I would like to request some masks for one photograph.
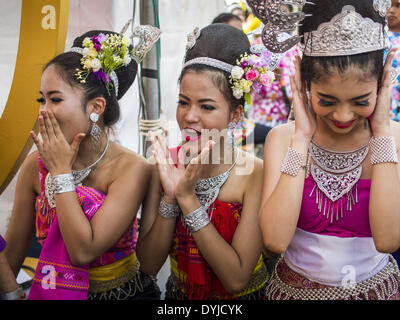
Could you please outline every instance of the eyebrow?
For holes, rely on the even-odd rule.
[[[48,95],[57,94],[61,94],[62,92],[61,91],[53,90],[54,91],[50,91],[49,90]],[[38,92],[42,95],[44,95],[42,91],[40,91]]]
[[[201,99],[197,101],[201,103],[208,102],[213,102],[217,103],[216,102],[214,99],[210,98],[204,98],[206,99]],[[190,98],[189,98],[182,94],[179,94],[179,96],[185,99],[190,101]]]
[[[372,92],[369,92],[369,93],[359,96],[349,99],[351,101],[359,100],[367,98],[371,95]],[[339,100],[336,97],[329,95],[318,92],[316,93],[321,97],[334,100]]]

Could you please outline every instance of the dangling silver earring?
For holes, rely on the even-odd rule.
[[[95,141],[98,142],[100,141],[101,134],[102,130],[101,129],[97,124],[98,118],[99,120],[99,115],[95,113],[91,113],[90,115],[90,119],[92,122],[93,123],[92,128],[90,134]]]
[[[237,123],[232,121],[228,124],[227,136],[227,140],[228,144],[232,147],[234,147],[235,144],[234,131],[237,125]]]

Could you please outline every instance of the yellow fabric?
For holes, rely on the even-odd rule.
[[[32,269],[36,270],[36,269],[38,262],[38,258],[28,257],[26,257],[23,263],[23,266],[27,266],[32,268]],[[24,270],[29,276],[33,278],[35,273],[28,269],[24,269]]]
[[[177,260],[170,256],[170,260],[171,272],[175,275],[177,279],[182,279],[182,277],[185,282],[186,280],[186,275],[187,274],[182,271],[180,272],[180,276],[178,275]],[[238,297],[258,290],[265,284],[265,282],[254,288],[247,288],[242,292],[236,295],[234,295]],[[252,275],[257,274],[255,273],[259,272],[262,267],[263,263],[263,258],[261,254],[260,256],[254,270],[253,269]],[[267,278],[266,281],[268,280]]]
[[[89,269],[89,277],[90,281],[108,281],[118,277],[127,272],[131,268],[133,267],[137,260],[136,254],[135,252],[127,257],[117,261],[111,264],[99,267],[94,267]]]
[[[256,29],[260,26],[261,22],[259,19],[252,14],[250,14],[243,26],[243,32],[246,34]]]

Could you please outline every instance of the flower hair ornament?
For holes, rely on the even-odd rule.
[[[236,61],[236,65],[232,65],[228,63],[209,57],[199,57],[186,61],[183,66],[183,69],[188,66],[195,64],[201,64],[216,68],[230,74],[229,79],[234,97],[238,100],[244,96],[247,103],[251,106],[251,90],[260,91],[262,87],[270,84],[275,78],[272,67],[271,58],[272,56],[270,52],[259,50],[251,50],[255,51],[250,54],[245,53]],[[188,42],[186,48],[188,50],[193,48],[197,40],[201,35],[199,28],[195,27],[194,31],[187,36]]]
[[[82,83],[86,83],[86,80],[90,74],[94,75],[105,84],[108,94],[111,95],[111,89],[114,89],[118,98],[119,83],[115,70],[129,65],[133,59],[138,64],[143,60],[148,51],[150,51],[155,42],[159,39],[161,32],[159,29],[150,25],[139,25],[134,28],[131,38],[121,34],[105,34],[101,33],[91,37],[86,37],[82,43],[82,47],[72,47],[69,52],[76,52],[83,56],[81,60],[82,69],[77,69],[76,77]],[[130,50],[128,49],[133,43],[135,37],[139,38],[139,43]]]
[[[237,99],[244,97],[248,106],[252,105],[251,98],[251,89],[258,93],[261,91],[263,86],[269,86],[275,79],[275,75],[268,67],[270,60],[272,54],[267,51],[259,53],[243,54],[232,69],[229,78],[234,97]]]

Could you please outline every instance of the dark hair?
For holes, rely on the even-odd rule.
[[[87,102],[97,97],[103,97],[106,101],[106,107],[103,116],[103,122],[105,126],[111,126],[119,120],[120,114],[120,109],[118,100],[122,98],[134,81],[136,76],[137,68],[137,63],[132,59],[131,63],[126,67],[122,67],[116,70],[115,71],[119,83],[118,96],[116,96],[115,91],[112,89],[108,92],[103,81],[99,80],[95,75],[90,74],[85,83],[81,83],[76,76],[77,69],[82,69],[81,61],[82,55],[74,52],[67,52],[59,55],[46,64],[43,70],[44,72],[49,66],[53,65],[57,68],[61,77],[69,84],[74,87],[79,87],[83,89],[84,95],[83,105],[87,105]],[[101,33],[106,34],[118,34],[111,31],[94,30],[86,33],[75,39],[73,43],[73,47],[82,47],[82,43],[85,38],[94,36]]]
[[[237,15],[230,13],[221,13],[213,19],[212,24],[219,23],[223,23],[227,24],[228,23],[232,20],[236,20],[240,22],[241,22],[241,20]]]
[[[349,67],[356,67],[364,70],[364,78],[380,79],[383,73],[383,49],[381,50],[354,55],[344,56],[316,57],[312,57],[304,55],[301,64],[301,70],[303,81],[308,88],[311,82],[320,80],[324,73],[328,73],[335,71],[343,74]],[[314,1],[315,5],[307,4],[303,7],[303,12],[307,14],[313,15],[304,19],[301,23],[302,24],[299,28],[299,34],[304,36],[304,33],[316,30],[321,23],[328,22],[336,15],[340,13],[345,5],[350,5],[355,8],[356,12],[363,16],[371,19],[384,25],[386,21],[373,8],[372,0],[318,0]]]
[[[241,30],[226,24],[216,23],[207,26],[201,30],[200,36],[197,40],[193,48],[189,49],[186,54],[185,62],[198,57],[209,57],[232,65],[236,65],[236,63],[242,54],[250,53],[250,44],[248,38]],[[182,70],[179,80],[179,82],[188,71],[201,72],[211,71],[211,79],[228,101],[232,112],[240,105],[245,105],[244,98],[236,99],[233,95],[229,79],[230,73],[210,66],[199,64],[194,64],[186,67]]]

